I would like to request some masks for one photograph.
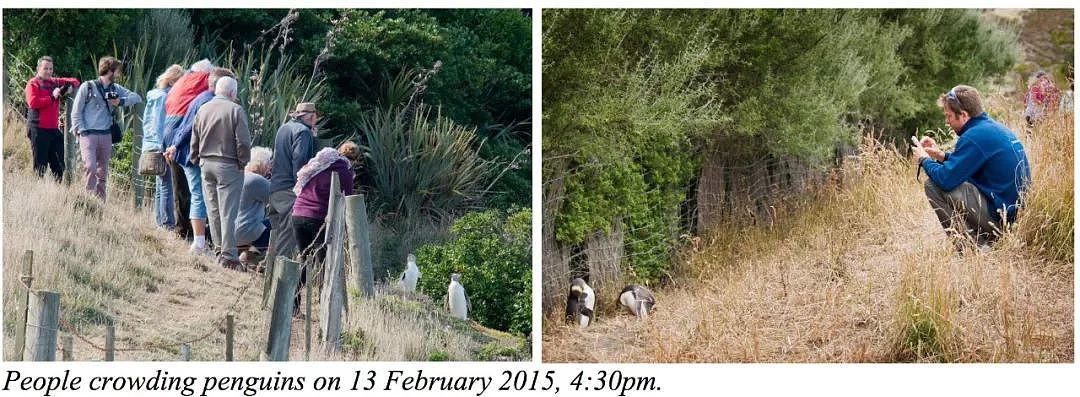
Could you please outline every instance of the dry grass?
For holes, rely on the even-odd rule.
[[[74,357],[78,360],[102,360],[104,342],[105,324],[116,326],[116,360],[177,360],[180,342],[199,339],[191,344],[193,360],[224,360],[224,317],[234,313],[236,321],[234,356],[238,360],[259,360],[265,345],[269,312],[261,309],[262,278],[254,274],[223,270],[209,258],[196,258],[187,253],[188,243],[155,228],[150,208],[133,210],[131,196],[111,189],[108,205],[84,193],[79,181],[67,186],[34,176],[30,170],[29,146],[21,119],[9,114],[5,121],[4,142],[4,221],[3,276],[5,359],[14,355],[15,294],[23,289],[18,285],[23,251],[34,250],[34,288],[61,293],[61,316],[90,342],[74,339]],[[452,319],[434,305],[387,295],[374,300],[351,299],[350,314],[345,325],[346,345],[344,357],[324,354],[314,335],[311,360],[343,359],[392,361],[409,360],[527,360],[531,351],[524,339]],[[303,360],[305,341],[304,321],[293,320],[290,359]],[[318,333],[318,318],[312,325],[313,335]]]
[[[383,290],[376,299],[351,299],[348,317],[346,321],[343,344],[343,355],[345,359],[357,361],[489,361],[529,360],[532,351],[523,338],[482,327],[472,321],[462,321],[454,318],[422,296],[406,299]]]
[[[4,219],[3,272],[5,358],[13,354],[15,293],[23,290],[18,281],[24,251],[34,251],[34,288],[58,292],[61,296],[61,317],[89,342],[74,338],[74,357],[79,360],[102,360],[105,354],[92,345],[104,346],[104,326],[112,323],[116,329],[116,349],[135,349],[116,353],[117,360],[174,360],[178,358],[178,342],[207,337],[191,344],[193,360],[220,360],[224,358],[224,318],[227,313],[236,315],[236,358],[247,360],[257,359],[265,336],[265,326],[256,302],[260,293],[257,281],[250,276],[220,269],[208,259],[194,258],[187,253],[187,243],[156,229],[148,210],[133,210],[130,197],[114,191],[107,206],[84,192],[78,182],[68,186],[52,182],[51,178],[39,179],[29,170],[29,147],[22,120],[7,114],[4,133]],[[198,265],[208,266],[208,272],[197,269]],[[240,294],[249,283],[253,287]]]
[[[1031,135],[1021,136],[1033,165],[1034,184],[1028,207],[1017,225],[992,251],[958,256],[928,206],[910,160],[896,152],[868,144],[854,169],[859,180],[843,190],[821,192],[816,199],[800,205],[770,228],[731,229],[693,240],[677,266],[680,276],[669,286],[656,291],[657,310],[643,323],[606,305],[596,326],[581,330],[553,317],[544,322],[543,361],[568,362],[1072,362],[1074,355],[1073,335],[1072,188],[1072,118],[1039,126]],[[1021,131],[1018,118],[1006,117],[1004,121],[1016,131]]]

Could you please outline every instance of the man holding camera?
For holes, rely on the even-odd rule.
[[[995,240],[1005,224],[1015,221],[1022,197],[1031,180],[1029,164],[1022,144],[1015,134],[1005,126],[990,118],[984,111],[981,97],[975,88],[960,84],[939,97],[938,104],[943,110],[946,123],[958,136],[954,152],[944,153],[931,137],[913,138],[912,153],[929,178],[924,187],[925,193],[941,224],[950,234],[969,237],[981,250]]]
[[[122,73],[122,63],[114,57],[108,56],[100,58],[98,65],[98,79],[84,82],[79,88],[74,101],[72,111],[72,132],[79,136],[80,150],[85,170],[86,189],[105,201],[106,197],[106,185],[108,173],[109,160],[112,154],[112,138],[110,129],[114,121],[113,108],[123,106],[131,106],[141,102],[142,98],[137,94],[116,83]]]
[[[59,182],[62,178],[64,167],[64,138],[59,129],[59,108],[61,100],[73,90],[80,82],[75,78],[53,78],[53,59],[48,56],[43,56],[37,60],[37,75],[29,80],[25,89],[26,101],[28,106],[27,117],[28,137],[31,141],[33,161],[33,167],[39,176],[43,176],[47,165],[54,177]]]

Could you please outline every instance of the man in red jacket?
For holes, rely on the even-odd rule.
[[[74,78],[53,78],[53,59],[47,55],[38,59],[36,76],[29,80],[25,89],[26,101],[28,105],[27,119],[28,135],[31,141],[34,170],[42,177],[47,164],[57,182],[62,179],[64,168],[64,136],[59,130],[59,106],[63,97],[73,91],[74,87],[79,86],[80,82]]]

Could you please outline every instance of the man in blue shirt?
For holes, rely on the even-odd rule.
[[[975,88],[960,84],[938,98],[938,104],[943,110],[946,123],[958,136],[954,151],[947,153],[943,152],[932,138],[924,137],[912,147],[913,154],[929,178],[925,185],[925,193],[941,224],[951,235],[967,235],[982,248],[995,240],[1005,224],[1015,221],[1022,197],[1031,180],[1030,165],[1020,141],[1015,134],[1005,126],[992,119],[984,112],[981,97]]]

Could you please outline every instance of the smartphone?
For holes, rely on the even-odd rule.
[[[923,148],[922,147],[922,145],[919,139],[918,140],[916,136],[911,136],[911,140],[913,144],[917,147]]]

